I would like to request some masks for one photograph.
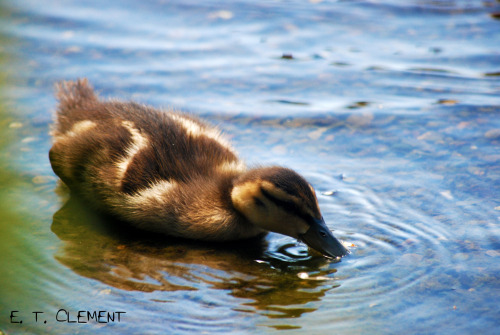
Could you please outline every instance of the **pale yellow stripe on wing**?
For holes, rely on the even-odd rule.
[[[194,121],[190,119],[177,114],[169,114],[169,116],[181,126],[186,132],[190,136],[195,137],[204,136],[210,138],[214,140],[223,146],[230,151],[234,152],[229,142],[223,137],[218,129],[212,127],[208,127],[201,125]]]
[[[229,172],[240,173],[244,173],[247,169],[246,165],[241,161],[234,161],[232,162],[226,162],[217,166],[217,170],[221,172]]]
[[[130,146],[126,150],[126,157],[118,161],[116,164],[118,170],[117,175],[118,186],[120,186],[127,170],[135,155],[143,149],[147,147],[149,143],[148,138],[139,131],[132,122],[128,121],[123,121],[122,126],[126,128],[130,132],[131,136],[131,142]]]
[[[77,122],[76,122],[69,131],[65,132],[66,133],[58,134],[54,133],[54,138],[56,142],[80,135],[85,132],[97,126],[98,125],[94,122],[89,120],[85,120]]]
[[[128,197],[128,203],[137,206],[141,206],[143,210],[148,210],[145,208],[164,202],[165,198],[178,184],[173,181],[162,180],[153,184],[146,188],[142,189],[135,194]]]

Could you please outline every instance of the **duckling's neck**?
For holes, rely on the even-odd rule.
[[[196,189],[191,189],[188,195],[190,202],[186,209],[185,214],[188,222],[192,222],[195,229],[203,227],[207,227],[210,231],[207,234],[216,236],[216,240],[230,240],[250,238],[264,233],[265,231],[253,224],[237,211],[232,202],[231,195],[234,182],[238,175],[217,176],[209,182],[205,181],[196,185]]]

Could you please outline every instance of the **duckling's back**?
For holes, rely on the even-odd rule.
[[[173,189],[182,189],[186,194],[198,187],[210,187],[211,177],[230,180],[245,169],[230,146],[221,136],[218,130],[188,115],[172,112],[160,111],[134,102],[100,101],[87,81],[83,79],[75,82],[63,82],[57,85],[57,96],[59,104],[52,133],[55,141],[49,155],[54,172],[75,192],[81,195],[98,209],[117,213],[126,218],[132,217],[132,221],[141,221],[141,215],[150,215],[142,221],[154,222],[153,208],[164,207],[163,220],[179,220],[179,210],[184,195]],[[219,206],[225,202],[220,199],[204,200],[204,206]],[[220,187],[212,193],[215,198],[229,196],[221,193]],[[153,203],[160,201],[158,195],[162,195],[164,204]],[[197,179],[205,181],[197,184]],[[147,206],[152,206],[148,213]]]

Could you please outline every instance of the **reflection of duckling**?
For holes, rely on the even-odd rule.
[[[188,115],[171,112],[163,112],[136,103],[104,102],[98,100],[86,79],[75,82],[62,82],[57,87],[57,97],[60,102],[53,131],[54,143],[49,155],[53,170],[68,186],[96,209],[116,216],[139,228],[168,235],[201,240],[224,241],[248,238],[270,231],[287,235],[302,240],[311,247],[329,256],[343,256],[348,252],[331,233],[323,221],[313,188],[299,175],[290,169],[279,167],[247,169],[230,146],[216,129]]]

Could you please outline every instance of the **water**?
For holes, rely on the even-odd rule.
[[[0,333],[184,334],[255,333],[444,334],[497,333],[499,328],[500,256],[500,108],[500,36],[499,3],[494,1],[279,1],[269,2],[119,1],[20,1],[2,2],[2,100],[0,124],[5,135],[1,140]],[[224,129],[247,163],[282,164],[301,172],[316,187],[325,221],[353,252],[337,264],[315,254],[292,239],[272,233],[263,241],[221,245],[181,242],[119,229],[71,198],[54,176],[46,155],[51,145],[48,133],[55,104],[52,88],[55,81],[87,76],[102,96],[134,100],[158,106],[171,106],[203,116]],[[78,311],[126,312],[119,321],[78,323]]]

